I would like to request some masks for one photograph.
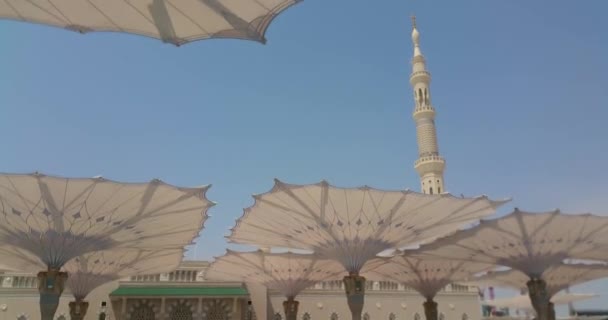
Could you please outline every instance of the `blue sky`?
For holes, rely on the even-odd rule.
[[[223,235],[251,202],[250,194],[268,191],[275,177],[290,183],[310,183],[325,179],[338,186],[368,185],[382,188],[418,188],[418,178],[412,166],[417,156],[414,124],[411,117],[413,102],[408,81],[412,51],[409,15],[417,14],[423,50],[433,77],[432,90],[437,119],[440,150],[448,162],[446,174],[447,190],[457,194],[487,194],[495,198],[514,197],[513,205],[527,210],[544,210],[559,207],[565,211],[607,214],[608,112],[608,20],[604,18],[608,5],[605,0],[567,1],[423,1],[384,0],[381,7],[368,0],[306,0],[278,17],[268,30],[268,44],[230,40],[201,41],[178,48],[139,36],[105,33],[82,35],[57,29],[1,20],[0,99],[1,172],[42,172],[67,176],[104,176],[116,180],[141,181],[158,178],[176,185],[214,184],[208,196],[218,202],[191,258],[207,258],[224,253]],[[598,282],[579,289],[608,295],[608,283]],[[601,307],[603,298],[579,305]]]

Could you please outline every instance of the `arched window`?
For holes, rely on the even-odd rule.
[[[441,187],[438,187],[438,194],[441,194]]]
[[[369,314],[370,313],[365,312],[363,316],[363,320],[370,320],[371,318]]]
[[[273,318],[273,320],[282,320],[282,318],[281,314],[277,312],[277,314],[276,312]]]
[[[302,316],[302,320],[311,320],[311,317],[309,313],[307,312]]]
[[[338,320],[339,318],[338,314],[335,312],[333,312],[330,317],[330,320]]]
[[[429,192],[432,196],[433,192],[433,188],[431,186],[429,189]]]
[[[388,320],[396,320],[396,316],[395,314],[391,312],[389,315]]]

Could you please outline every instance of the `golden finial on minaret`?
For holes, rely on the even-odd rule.
[[[417,29],[416,21],[416,17],[413,15],[411,16],[412,28],[412,35],[411,33],[413,44],[414,42],[415,50],[415,56],[417,56],[421,55],[420,49],[419,46],[419,37],[420,37],[419,33]]]

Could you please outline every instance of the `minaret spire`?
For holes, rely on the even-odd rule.
[[[435,110],[431,102],[430,85],[431,76],[426,67],[426,62],[424,57],[420,48],[420,34],[417,28],[416,20],[415,16],[412,16],[412,32],[411,36],[414,47],[414,52],[412,62],[412,73],[410,77],[410,83],[413,89],[414,93],[415,106],[413,115],[416,125],[419,157],[415,164],[415,168],[419,174],[421,179],[421,188],[423,193],[432,194],[437,194],[445,192],[444,183],[444,177],[445,161],[439,154],[435,124]]]

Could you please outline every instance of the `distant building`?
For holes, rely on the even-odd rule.
[[[105,285],[94,291],[87,300],[91,303],[85,320],[98,320],[101,309],[101,303],[107,301],[106,320],[187,320],[191,319],[220,320],[255,320],[255,315],[249,303],[249,293],[242,283],[210,282],[201,277],[208,263],[199,261],[187,261],[177,270],[168,274],[134,277]],[[366,320],[424,320],[424,312],[422,307],[423,299],[412,289],[390,282],[373,282],[369,281],[367,289],[366,305],[363,313]],[[40,319],[38,305],[38,294],[35,277],[27,274],[4,273],[0,275],[2,286],[0,290],[0,320],[31,320]],[[350,319],[350,312],[347,306],[341,280],[321,283],[297,296],[300,302],[299,317],[303,320],[334,320]],[[437,297],[440,312],[445,315],[445,319],[456,320],[469,320],[480,319],[480,307],[476,288],[462,285],[452,285],[445,288]],[[273,315],[272,320],[284,319],[282,304],[284,297],[278,294],[270,293]],[[68,302],[73,300],[67,289],[56,314],[56,320],[69,319]]]

